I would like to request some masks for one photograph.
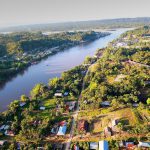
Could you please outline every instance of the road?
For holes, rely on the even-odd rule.
[[[129,60],[126,62],[130,62],[128,63],[133,64],[145,67],[150,68],[150,66],[148,65],[143,64],[133,61]]]
[[[80,104],[80,100],[82,96],[82,94],[81,94],[80,95],[78,99],[76,111],[73,113],[72,118],[73,116],[72,123],[70,133],[70,137],[67,142],[66,145],[66,146],[65,150],[70,150],[70,145],[73,138],[75,127],[75,123],[77,120],[77,118],[79,110]],[[83,93],[82,92],[83,91],[85,87],[85,82],[83,78],[82,88],[82,91],[80,92]],[[88,74],[89,70],[90,69],[88,69],[85,75],[86,76]]]

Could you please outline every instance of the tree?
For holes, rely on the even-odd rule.
[[[150,105],[150,98],[148,98],[146,102],[147,102],[147,105]]]
[[[16,150],[17,149],[17,145],[16,142],[13,142],[9,147],[10,150]]]
[[[25,95],[21,95],[21,96],[20,100],[24,102],[28,101],[30,99]]]
[[[119,128],[119,132],[121,135],[121,131],[123,130],[123,125],[120,121],[117,126]]]
[[[48,150],[52,150],[52,144],[48,143],[45,145],[45,149]]]
[[[112,107],[114,110],[119,108],[119,102],[115,99],[113,99],[111,103]]]
[[[85,64],[90,64],[92,60],[93,59],[89,56],[86,56],[85,60],[84,61]]]
[[[30,94],[32,99],[36,99],[36,101],[39,97],[39,99],[42,98],[46,98],[48,95],[48,88],[43,84],[38,84],[31,90]]]
[[[50,88],[54,89],[53,88],[55,89],[56,88],[58,83],[59,83],[59,78],[56,77],[50,80],[49,81],[48,86],[49,84]]]
[[[9,109],[14,115],[16,113],[19,108],[19,101],[18,100],[14,100],[14,101],[10,103],[9,108]]]

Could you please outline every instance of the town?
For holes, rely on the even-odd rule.
[[[57,150],[68,149],[77,150],[81,149],[86,150],[106,150],[110,149],[113,150],[150,149],[150,100],[150,50],[150,27],[146,26],[140,28],[128,31],[112,42],[105,48],[97,50],[97,51],[94,57],[86,57],[86,58],[83,64],[63,73],[60,78],[54,78],[46,85],[39,83],[30,91],[30,97],[23,95],[8,106],[8,110],[0,114],[0,149],[37,149],[41,150],[48,149]],[[42,52],[48,54],[52,51]],[[42,53],[38,53],[38,55],[43,55]]]

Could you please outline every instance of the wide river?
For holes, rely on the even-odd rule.
[[[112,34],[103,38],[98,39],[92,42],[73,47],[65,50],[49,57],[43,60],[37,64],[31,66],[23,72],[19,74],[13,78],[0,88],[0,111],[6,110],[8,104],[14,100],[19,98],[21,94],[25,94],[29,95],[30,90],[38,83],[48,83],[48,80],[54,77],[60,77],[61,73],[70,69],[82,63],[84,60],[86,56],[90,56],[94,55],[94,54],[98,48],[102,48],[107,46],[108,43],[117,38],[123,33],[130,29],[119,29],[115,31],[112,31],[111,30]]]

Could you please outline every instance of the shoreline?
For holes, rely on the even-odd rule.
[[[78,46],[85,43],[89,43],[92,42],[92,40],[88,40],[86,41],[74,42],[67,45],[63,45],[55,49],[51,48],[50,47],[51,53],[47,54],[46,55],[42,57],[42,55],[40,58],[34,59],[31,61],[23,65],[25,65],[25,66],[14,71],[11,76],[8,76],[8,78],[4,80],[0,81],[0,89],[4,87],[2,86],[6,86],[4,85],[8,83],[6,82],[8,82],[20,73],[24,71],[30,67],[31,66],[37,64],[43,60],[60,52],[73,47]],[[93,40],[94,41],[100,38],[102,38],[110,35],[112,33],[107,32],[109,33],[104,32],[103,34],[105,35],[99,35]],[[47,49],[42,52],[47,52],[49,50],[47,47]],[[39,53],[41,52],[37,52],[37,56],[38,54]],[[99,33],[101,34],[101,32]],[[8,71],[10,71],[9,69]]]
[[[17,77],[17,75],[21,74],[31,66],[35,65],[39,63],[43,60],[48,58],[49,57],[54,55],[62,51],[65,51],[66,49],[82,45],[82,44],[91,43],[89,42],[94,42],[94,41],[108,36],[112,34],[113,33],[107,33],[109,34],[99,37],[98,36],[95,40],[91,41],[92,40],[88,41],[82,41],[77,44],[67,46],[59,48],[55,51],[52,52],[52,53],[45,56],[40,59],[33,60],[34,63],[32,64],[33,63],[29,63],[28,62],[27,67],[24,68],[19,71],[15,74],[13,75],[15,76],[11,77],[5,82],[1,84],[0,85],[1,90],[9,81],[13,80],[13,78]],[[0,108],[0,113],[2,113],[8,110],[8,108],[1,110]],[[8,106],[10,103],[7,105]],[[68,69],[67,71],[69,71]],[[12,101],[13,103],[13,100]]]

